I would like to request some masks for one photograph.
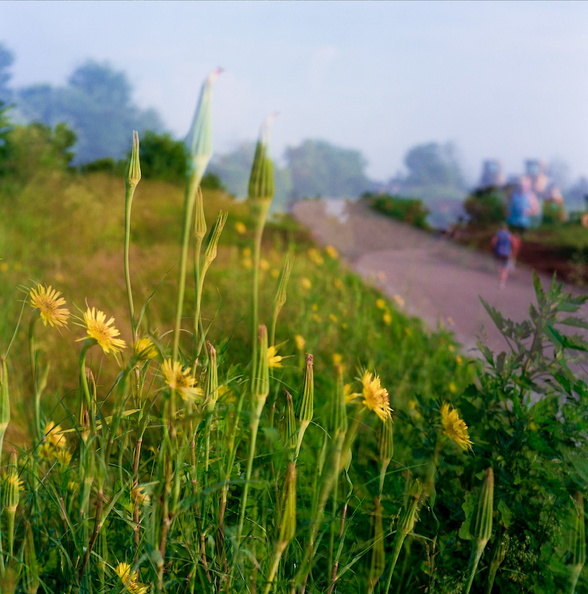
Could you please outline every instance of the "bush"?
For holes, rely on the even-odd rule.
[[[395,219],[421,229],[429,229],[426,219],[430,211],[424,205],[421,200],[384,194],[376,196],[372,194],[366,193],[361,196],[370,200],[372,208]]]
[[[465,210],[469,217],[470,224],[481,227],[485,227],[494,226],[504,221],[506,216],[506,205],[505,196],[499,188],[490,187],[482,189],[476,191],[466,198],[464,205]]]

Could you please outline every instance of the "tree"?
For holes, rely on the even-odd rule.
[[[10,91],[8,87],[8,83],[11,77],[9,70],[14,61],[14,55],[4,45],[0,43],[0,101],[8,101],[10,98]]]
[[[9,108],[0,99],[0,177],[6,172],[8,165],[8,160],[10,156],[10,151],[9,134],[11,130],[11,126],[8,114]]]
[[[416,146],[409,150],[404,159],[408,172],[403,184],[403,193],[425,198],[453,198],[461,196],[464,188],[464,180],[456,154],[456,149],[451,143],[441,144],[433,142]]]
[[[105,158],[122,159],[128,150],[132,131],[137,129],[141,134],[147,130],[161,131],[163,126],[157,113],[153,110],[142,110],[132,103],[132,88],[124,72],[116,71],[109,64],[89,61],[76,69],[68,79],[68,85],[64,87],[53,87],[47,84],[35,85],[19,89],[15,95],[17,106],[25,121],[39,121],[51,126],[64,122],[75,131],[77,138],[75,163],[85,163]]]
[[[300,146],[286,149],[285,157],[292,179],[292,199],[318,196],[344,198],[356,198],[362,193],[370,189],[371,183],[364,174],[366,162],[359,151],[337,147],[321,140],[305,140]]]

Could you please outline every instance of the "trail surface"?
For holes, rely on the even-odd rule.
[[[535,302],[532,270],[521,265],[511,272],[505,287],[500,288],[493,258],[444,239],[437,239],[429,234],[373,212],[365,204],[334,200],[297,201],[292,215],[308,229],[319,243],[334,246],[351,268],[378,287],[389,297],[398,295],[404,300],[406,313],[421,318],[432,330],[442,326],[452,331],[466,352],[472,356],[479,356],[478,340],[496,352],[507,348],[506,342],[497,330],[481,302],[480,297],[501,311],[504,316],[517,321],[527,318],[530,304]],[[566,290],[576,295],[583,294],[575,287],[566,284]],[[543,285],[547,285],[552,279],[540,275]]]

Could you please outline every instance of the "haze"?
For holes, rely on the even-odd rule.
[[[207,73],[219,65],[225,69],[215,88],[215,152],[229,151],[241,141],[254,139],[265,115],[279,110],[271,150],[278,159],[286,146],[293,146],[308,138],[321,138],[340,146],[360,150],[368,161],[367,176],[385,181],[402,169],[402,159],[410,147],[427,141],[455,143],[469,180],[478,179],[483,158],[500,158],[507,173],[521,172],[525,158],[566,161],[574,178],[588,173],[588,2],[354,2],[0,2],[0,41],[15,54],[12,85],[19,86],[37,83],[63,84],[73,69],[88,59],[106,61],[130,77],[139,106],[156,108],[171,131],[179,137],[186,135],[200,85]]]

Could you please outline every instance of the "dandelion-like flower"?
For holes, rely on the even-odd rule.
[[[147,337],[140,338],[135,344],[134,349],[136,358],[140,361],[144,361],[155,358],[157,355],[157,349],[151,339]]]
[[[106,316],[102,311],[88,307],[87,311],[83,315],[87,333],[87,337],[77,340],[83,340],[86,338],[93,338],[100,346],[106,355],[111,351],[114,355],[126,347],[125,341],[119,338],[117,338],[120,334],[119,330],[113,326],[114,320],[112,316],[107,322]]]
[[[193,401],[204,395],[202,389],[196,386],[196,379],[192,376],[189,368],[183,368],[179,362],[168,359],[164,361],[161,367],[164,374],[166,384],[172,389],[179,392],[183,400],[188,401]]]
[[[469,437],[468,428],[465,422],[460,417],[458,411],[454,409],[447,403],[443,403],[441,410],[441,421],[444,433],[461,448],[465,450],[471,449],[473,443]]]
[[[69,310],[63,307],[66,303],[65,299],[60,297],[61,292],[55,290],[50,286],[46,286],[38,284],[36,289],[31,289],[29,294],[30,296],[30,303],[32,307],[39,310],[41,318],[43,321],[44,325],[57,326],[65,326],[70,314]]]
[[[137,574],[131,574],[131,566],[127,563],[119,563],[115,569],[115,571],[127,591],[131,594],[147,594],[149,587],[146,585],[138,582]]]
[[[363,387],[362,393],[364,406],[376,413],[382,421],[386,421],[391,415],[392,409],[390,408],[388,391],[381,386],[379,377],[370,372],[366,371],[361,379]]]
[[[279,368],[283,367],[282,363],[283,357],[277,354],[278,348],[273,345],[268,347],[267,351],[268,363],[269,368]]]
[[[304,350],[306,342],[303,336],[301,335],[295,335],[294,338],[295,343],[297,350],[302,352]]]

